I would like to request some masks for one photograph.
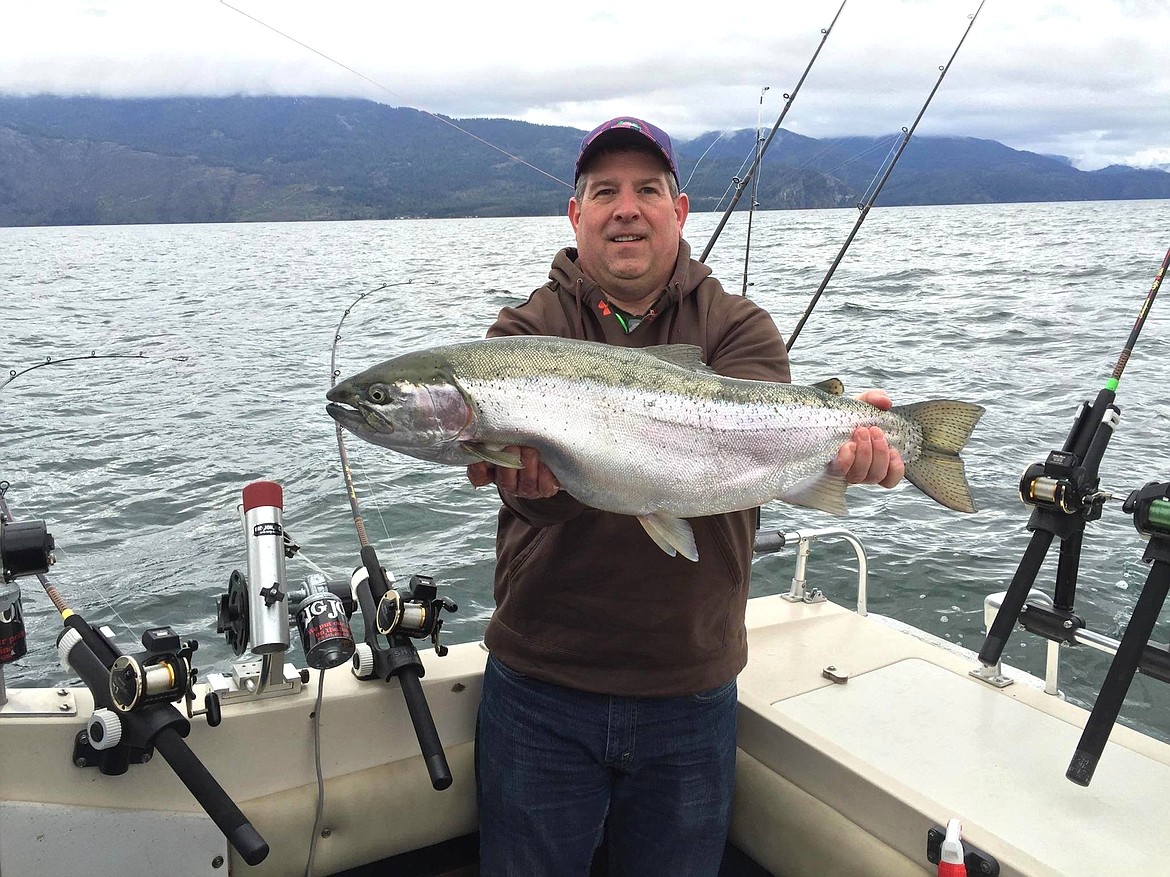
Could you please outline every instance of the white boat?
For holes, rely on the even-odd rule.
[[[784,540],[797,551],[796,570],[789,593],[749,601],[750,660],[739,680],[739,744],[736,797],[730,839],[734,852],[723,873],[798,875],[908,875],[937,873],[928,856],[928,834],[958,817],[969,856],[982,854],[987,864],[969,874],[1103,876],[1160,872],[1170,860],[1170,836],[1161,825],[1161,808],[1170,797],[1170,745],[1121,726],[1114,727],[1090,786],[1072,784],[1064,775],[1089,713],[1046,691],[1044,682],[1004,667],[984,667],[969,650],[865,611],[866,559],[860,542],[843,530],[788,533]],[[247,654],[231,678],[216,675],[195,684],[196,707],[211,688],[221,692],[222,725],[213,728],[196,716],[185,742],[267,845],[262,860],[250,866],[161,757],[112,776],[78,762],[78,735],[100,736],[109,726],[86,688],[7,688],[0,700],[0,874],[6,877],[53,875],[304,875],[314,837],[312,874],[473,874],[477,817],[472,763],[475,720],[486,650],[475,641],[422,655],[424,691],[453,781],[442,791],[435,790],[397,680],[359,679],[347,664],[325,671],[318,705],[319,671],[294,668],[295,649],[261,658]],[[805,582],[820,562],[850,561],[847,542],[855,547],[860,577],[856,609],[827,600]],[[319,725],[319,795],[315,734]]]

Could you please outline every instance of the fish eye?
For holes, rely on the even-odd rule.
[[[367,394],[371,402],[378,404],[384,404],[390,400],[390,394],[388,388],[382,384],[374,384],[369,389]]]

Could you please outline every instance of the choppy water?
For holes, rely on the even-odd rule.
[[[142,352],[143,360],[100,360],[40,368],[0,389],[0,477],[13,483],[7,499],[18,519],[46,518],[59,546],[52,580],[89,621],[110,623],[129,646],[147,626],[169,624],[198,639],[201,670],[226,670],[232,654],[215,630],[214,604],[233,570],[247,565],[236,509],[242,487],[254,479],[271,478],[285,487],[285,523],[308,557],[340,577],[357,565],[357,546],[340,472],[333,423],[322,410],[336,325],[355,297],[385,282],[411,281],[363,299],[345,322],[337,355],[344,375],[399,352],[480,335],[501,307],[527,296],[544,279],[552,253],[572,240],[564,218],[18,229],[0,229],[0,378],[49,357]],[[912,488],[853,490],[848,524],[867,545],[871,563],[870,607],[977,650],[982,640],[982,597],[1007,586],[1029,537],[1016,487],[1023,470],[1063,442],[1078,401],[1093,397],[1111,371],[1167,246],[1166,201],[875,209],[793,350],[797,382],[839,375],[851,391],[884,386],[898,402],[944,395],[980,402],[989,409],[964,456],[980,512],[968,517],[945,511]],[[434,576],[461,608],[444,629],[450,642],[478,639],[491,610],[495,495],[471,490],[460,471],[431,466],[352,440],[348,447],[368,528],[384,564],[403,579],[416,571]],[[1148,481],[1170,479],[1170,335],[1165,303],[1156,303],[1119,390],[1123,421],[1102,467],[1104,486],[1122,495]],[[765,212],[754,218],[751,295],[771,311],[786,338],[856,218],[853,210]],[[1114,502],[1086,537],[1077,607],[1095,631],[1119,638],[1147,572],[1138,535]],[[53,659],[57,618],[34,580],[22,583],[31,653],[6,671],[9,684],[48,684],[67,678]],[[1170,690],[1138,676],[1122,720],[1170,740]],[[843,603],[853,600],[851,551],[827,548],[813,554],[812,582]],[[1072,700],[1089,706],[1109,664],[1102,654],[1067,656],[1062,684]],[[730,290],[741,285],[743,217],[730,224],[710,261]],[[758,560],[753,587],[758,595],[788,589],[791,555]],[[836,519],[775,504],[764,510],[765,526],[775,529],[841,524]],[[1004,658],[1041,674],[1044,642],[1017,631]],[[697,214],[688,222],[688,238],[701,248],[717,217]],[[1055,548],[1037,583],[1050,590],[1055,576]],[[293,559],[289,575],[300,580],[310,569]]]

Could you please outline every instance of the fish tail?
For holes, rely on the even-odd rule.
[[[975,512],[975,507],[960,454],[985,410],[982,406],[954,400],[933,400],[894,407],[891,413],[900,415],[919,425],[922,432],[922,449],[917,458],[906,466],[906,478],[925,494],[946,507],[961,512]]]

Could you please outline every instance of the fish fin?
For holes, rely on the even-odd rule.
[[[845,515],[847,511],[845,492],[847,485],[844,475],[835,473],[826,467],[823,471],[798,483],[777,496],[781,500],[788,503],[837,515]]]
[[[919,456],[906,466],[906,478],[920,490],[941,504],[953,510],[970,513],[976,510],[960,453],[985,410],[982,406],[954,400],[934,400],[893,407],[890,412],[902,415],[918,424],[922,430],[923,446]]]
[[[636,518],[654,542],[668,555],[673,557],[679,554],[696,563],[698,559],[698,552],[691,524],[684,519],[658,513],[638,517]]]
[[[665,344],[643,348],[644,352],[648,353],[664,361],[689,370],[713,373],[712,369],[703,361],[701,348],[697,345],[685,344]]]
[[[965,474],[964,462],[958,454],[943,452],[925,447],[914,462],[906,466],[905,477],[921,491],[944,506],[957,511],[971,513],[976,509]]]
[[[461,447],[468,453],[485,461],[504,468],[515,469],[523,469],[523,464],[518,454],[505,453],[501,447],[491,447],[478,442],[460,442]]]
[[[844,384],[839,378],[829,378],[810,385],[812,387],[833,396],[840,396],[844,394]]]

